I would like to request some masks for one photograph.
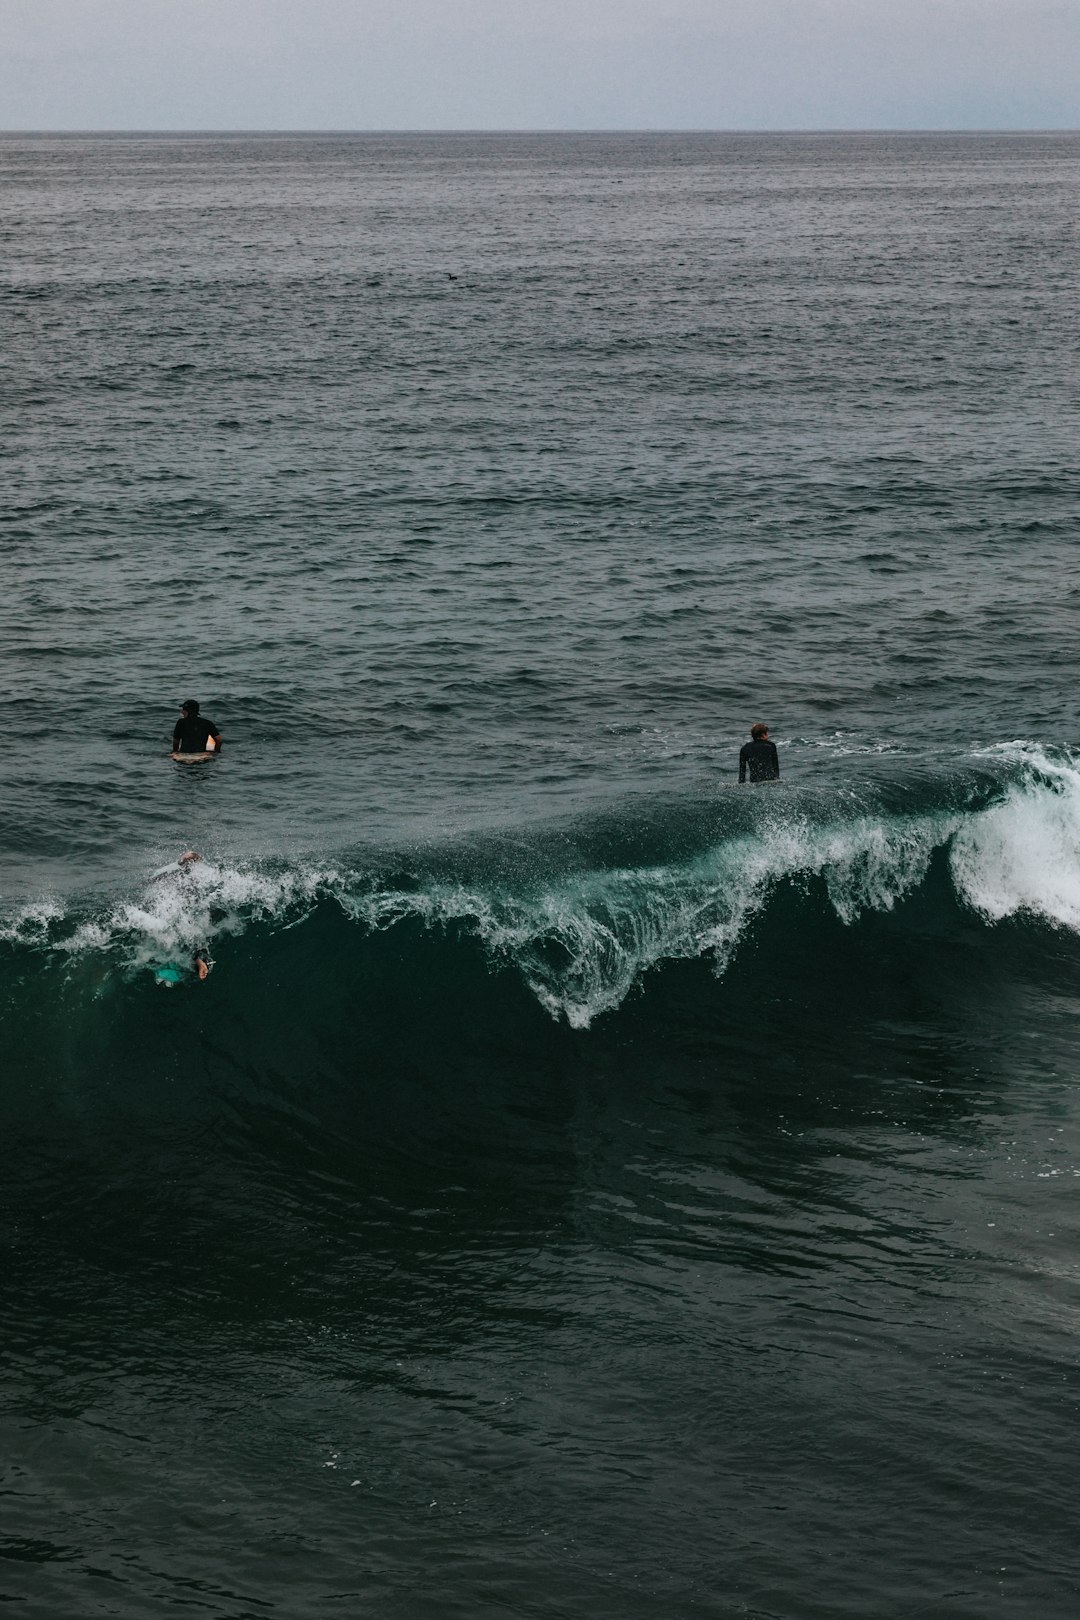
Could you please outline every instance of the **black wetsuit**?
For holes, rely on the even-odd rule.
[[[751,783],[779,779],[780,773],[777,750],[775,744],[766,739],[750,741],[741,748],[739,759],[739,783],[746,782],[748,769]]]
[[[196,753],[207,751],[207,738],[214,737],[216,746],[220,746],[220,735],[212,722],[200,715],[185,715],[177,722],[173,736],[173,752]]]

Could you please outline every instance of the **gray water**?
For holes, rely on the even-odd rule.
[[[175,784],[147,759],[147,743],[165,747],[181,700],[194,695],[224,730],[239,765],[216,782],[213,830],[262,849],[317,835],[334,843],[499,818],[532,819],[656,787],[725,779],[751,721],[764,716],[812,774],[830,770],[829,740],[946,749],[1021,737],[1066,741],[1077,729],[1071,561],[1076,505],[1077,139],[1040,137],[513,137],[7,139],[3,146],[6,318],[4,683],[21,716],[15,816],[35,878],[46,826],[87,874],[176,829]],[[99,799],[86,852],[85,800]]]
[[[26,1616],[494,1616],[1067,1619],[1078,1609],[1075,1526],[1080,800],[1077,520],[1078,136],[8,136],[0,139],[1,652],[9,720],[0,875],[0,1128],[3,1132],[0,1597]],[[167,757],[179,703],[192,696],[224,733],[221,758],[188,768]],[[780,745],[781,783],[740,790],[736,754],[759,718]],[[147,885],[153,868],[193,846],[205,857],[189,880]],[[196,946],[217,958],[205,986],[187,971]],[[175,993],[154,983],[166,961],[187,975]]]

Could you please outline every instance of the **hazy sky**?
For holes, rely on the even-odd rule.
[[[0,129],[231,128],[1005,128],[1080,127],[1080,0],[0,0]]]

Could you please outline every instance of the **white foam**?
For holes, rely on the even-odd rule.
[[[177,867],[162,868],[135,901],[120,901],[104,914],[79,923],[67,938],[56,941],[57,948],[74,953],[112,949],[120,951],[127,966],[138,968],[176,956],[185,956],[225,935],[239,933],[254,919],[278,919],[290,926],[307,914],[319,893],[338,879],[337,871],[301,865],[274,872],[253,867],[222,867],[203,859],[182,871]]]
[[[1070,754],[1054,757],[1035,745],[1015,742],[987,752],[1021,764],[1021,779],[1007,787],[1002,803],[966,818],[951,843],[950,866],[957,891],[974,910],[992,923],[1024,913],[1080,933],[1080,770]]]
[[[129,970],[190,953],[259,919],[290,928],[303,919],[321,896],[332,897],[348,915],[371,930],[387,930],[411,917],[430,927],[458,926],[479,939],[492,954],[514,962],[545,1009],[580,1029],[621,1004],[650,969],[665,960],[711,956],[716,973],[722,973],[749,926],[780,881],[822,877],[837,915],[850,924],[866,909],[887,910],[922,880],[934,849],[952,833],[950,818],[861,818],[823,828],[789,812],[778,813],[754,832],[726,840],[690,862],[578,873],[537,889],[433,883],[418,891],[382,890],[339,868],[303,864],[282,869],[217,865],[205,859],[183,873],[167,868],[136,899],[120,901],[102,914],[80,921],[53,946],[65,952],[115,951]]]
[[[372,875],[318,863],[218,865],[208,859],[144,886],[135,899],[123,899],[94,915],[67,917],[57,901],[43,900],[12,918],[0,937],[65,952],[111,952],[128,971],[183,955],[261,920],[281,929],[297,925],[321,898],[330,898],[363,927],[377,932],[414,918],[429,928],[454,926],[478,938],[492,955],[515,964],[545,1009],[579,1029],[621,1004],[654,965],[678,958],[709,957],[720,974],[780,883],[822,882],[836,915],[849,926],[867,911],[890,911],[923,882],[936,850],[946,849],[957,896],[990,923],[1025,913],[1080,932],[1080,769],[1072,756],[1017,742],[987,752],[1010,772],[997,801],[985,809],[905,815],[835,812],[824,824],[799,811],[795,799],[778,800],[753,831],[724,839],[691,861],[570,874],[538,885],[430,882],[418,891],[381,889]]]
[[[22,907],[9,918],[0,922],[0,940],[15,944],[39,943],[47,937],[53,924],[61,920],[65,915],[63,906],[56,900],[50,897],[44,897]]]
[[[380,929],[412,916],[430,926],[462,923],[494,953],[514,960],[544,1008],[578,1028],[587,1028],[595,1017],[620,1005],[649,969],[666,960],[711,956],[718,974],[725,968],[751,920],[763,909],[776,883],[791,878],[824,877],[833,906],[845,922],[853,922],[864,909],[888,910],[924,878],[933,851],[952,833],[952,818],[893,819],[887,825],[869,818],[823,830],[798,819],[778,817],[759,833],[726,841],[691,863],[589,872],[532,893],[434,886],[421,893],[383,893],[348,897],[350,914]]]

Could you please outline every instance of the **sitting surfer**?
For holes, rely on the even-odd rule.
[[[750,783],[779,780],[780,770],[776,745],[770,741],[768,727],[760,721],[751,727],[751,742],[743,745],[739,758],[739,783],[746,783],[748,772]]]
[[[222,745],[221,735],[212,721],[200,716],[200,704],[194,700],[187,700],[181,705],[182,717],[175,726],[172,743],[172,754],[196,754],[219,751]]]

